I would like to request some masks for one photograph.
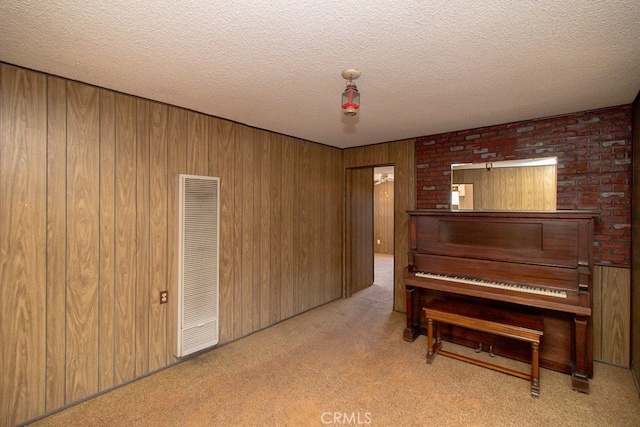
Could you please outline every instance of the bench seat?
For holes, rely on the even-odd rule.
[[[543,321],[541,317],[519,312],[474,305],[459,301],[433,300],[423,309],[427,323],[427,342],[428,348],[427,361],[430,365],[437,354],[453,358],[528,380],[531,382],[531,393],[532,397],[538,397],[540,392],[539,377],[539,349],[541,337],[543,333]],[[434,341],[434,324],[438,322],[453,325],[523,341],[531,343],[532,356],[531,361],[531,373],[525,373],[447,351],[442,349],[442,344],[439,337]]]

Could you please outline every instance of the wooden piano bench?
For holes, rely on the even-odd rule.
[[[428,348],[427,363],[431,364],[437,353],[450,357],[531,381],[531,395],[538,398],[540,392],[539,379],[539,353],[540,339],[543,334],[543,318],[527,314],[473,305],[461,302],[434,300],[427,306],[423,308],[427,323],[427,342]],[[435,343],[433,334],[434,322],[440,322],[515,339],[531,343],[532,354],[531,361],[531,373],[529,374],[443,350],[438,334]]]

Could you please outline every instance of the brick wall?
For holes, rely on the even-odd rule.
[[[597,264],[630,267],[631,217],[631,178],[632,174],[631,149],[632,105],[625,105],[556,117],[505,124],[417,138],[416,147],[417,177],[417,209],[450,208],[450,165],[454,163],[495,161],[545,157],[558,157],[557,177],[558,181],[557,209],[598,210],[602,215],[596,220],[594,257]]]

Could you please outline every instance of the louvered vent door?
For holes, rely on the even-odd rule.
[[[176,356],[181,357],[212,346],[218,343],[219,327],[218,317],[219,303],[219,278],[218,274],[219,248],[219,178],[187,175],[180,175],[179,198],[178,279],[177,319],[178,323]]]

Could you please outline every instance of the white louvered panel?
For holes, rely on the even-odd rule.
[[[189,310],[185,310],[183,319],[185,328],[196,326],[204,322],[215,321],[217,313],[211,311],[211,307],[215,307],[218,305],[217,296],[217,292],[207,292],[205,293],[193,293],[190,295],[185,294],[184,303],[186,307],[189,307]]]
[[[218,275],[219,221],[219,178],[185,175],[180,175],[179,220],[178,313],[177,356],[181,357],[217,344],[218,338],[219,279]]]
[[[217,322],[210,322],[202,325],[190,328],[184,330],[183,341],[185,348],[198,348],[202,349],[210,346],[209,340],[211,335],[217,334],[218,328]]]

